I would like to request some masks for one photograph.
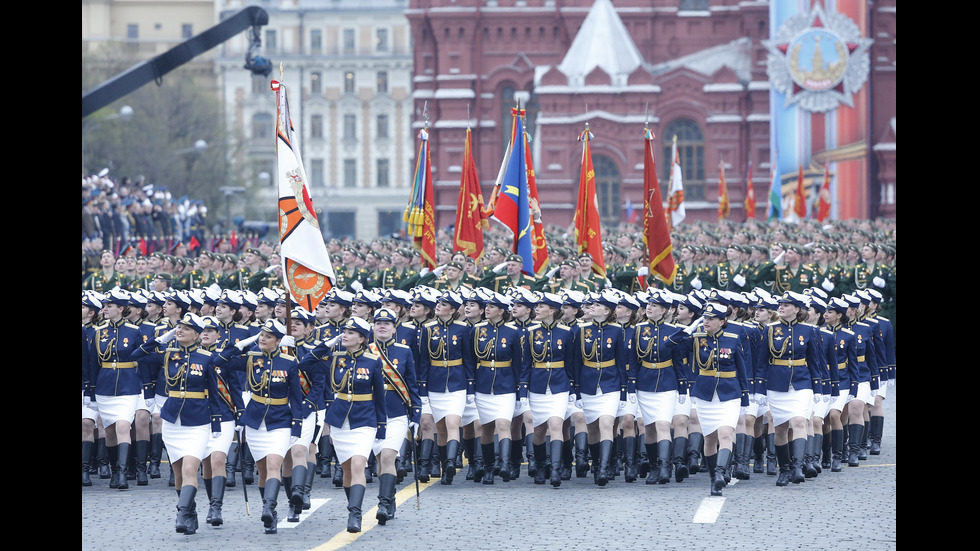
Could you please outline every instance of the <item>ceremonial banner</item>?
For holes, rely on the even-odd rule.
[[[674,260],[670,233],[661,195],[658,178],[653,146],[654,137],[650,129],[645,129],[644,183],[643,228],[643,243],[647,247],[649,262],[649,269],[652,274],[666,284],[672,285],[677,270]]]
[[[453,250],[462,252],[477,261],[482,258],[484,251],[483,230],[488,228],[489,224],[484,209],[484,204],[478,176],[472,153],[471,142],[471,131],[468,127],[466,134],[466,139],[455,226],[455,232]]]
[[[278,109],[276,138],[277,150],[277,166],[280,252],[283,277],[293,302],[312,312],[335,283],[335,277],[320,229],[307,183],[308,179],[301,159],[299,146],[290,115],[286,87],[277,81],[272,81],[272,89],[276,92]]]
[[[419,132],[420,143],[416,161],[416,169],[414,174],[412,195],[403,217],[408,224],[408,234],[412,236],[415,248],[421,253],[422,265],[431,269],[436,267],[435,246],[435,235],[434,198],[427,126]]]
[[[574,219],[575,238],[579,253],[588,252],[592,256],[593,262],[592,271],[596,273],[602,278],[606,278],[606,273],[602,247],[601,226],[597,202],[594,171],[589,143],[593,136],[587,127],[579,138],[583,143],[583,151],[579,187],[579,191]]]

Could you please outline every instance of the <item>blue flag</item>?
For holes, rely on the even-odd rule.
[[[494,216],[513,232],[513,251],[522,257],[523,263],[522,271],[527,274],[534,274],[534,264],[532,242],[533,235],[529,204],[530,196],[527,177],[522,116],[516,116],[515,121],[515,129],[510,149],[510,154],[502,182]]]

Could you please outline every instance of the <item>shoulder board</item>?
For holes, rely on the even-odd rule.
[[[885,317],[880,316],[876,316],[876,319],[880,321],[883,321],[890,322],[890,319]]]
[[[541,323],[539,322],[535,322],[537,323],[530,324],[527,328],[528,330],[532,330],[541,327]],[[504,325],[510,326],[513,322],[509,322]],[[516,326],[517,325],[513,326],[516,327]]]
[[[841,330],[846,333],[850,335],[854,335],[853,331],[847,328],[842,328]]]
[[[870,325],[862,321],[855,324],[856,325],[870,328]]]
[[[292,355],[286,353],[280,352],[279,356],[288,360],[296,360],[296,357]]]
[[[571,328],[567,325],[561,323],[557,323],[556,326],[556,328],[560,328],[566,330],[570,330]]]
[[[203,355],[210,357],[213,353],[213,352],[199,347],[197,351],[201,353]]]
[[[703,331],[697,331],[692,334],[692,337],[704,337],[708,336],[707,332]]]
[[[417,327],[414,321],[407,321],[401,324],[401,325],[409,328],[416,329]]]
[[[370,351],[365,351],[363,355],[365,358],[374,359],[379,359],[379,356],[375,354]]]
[[[94,326],[95,329],[100,329],[105,327],[108,325],[108,321],[103,321],[103,322]]]
[[[474,324],[474,327],[478,327],[488,325],[489,322],[485,320],[484,320]]]
[[[319,343],[321,341],[314,341],[312,342],[309,341],[305,342],[301,345],[303,349],[311,350],[316,347]]]
[[[438,320],[433,319],[423,324],[424,327],[428,327],[434,325],[438,323]]]
[[[615,327],[623,327],[623,325],[617,322],[611,322],[607,324],[607,325]]]
[[[495,277],[494,279],[497,280],[502,280],[509,277],[509,276],[505,274],[505,275]]]
[[[407,345],[400,343],[395,342],[393,345],[389,345],[389,346],[393,346],[397,348],[402,348],[410,350],[411,348]]]
[[[463,321],[457,320],[453,320],[452,324],[453,323],[455,325],[460,325],[464,327],[470,327],[469,324]]]
[[[247,325],[239,323],[238,324],[237,322],[233,324],[233,327],[247,329],[248,327]]]
[[[826,334],[833,335],[833,332],[824,327],[820,327],[820,332]]]
[[[819,327],[815,325],[810,323],[802,322],[799,324],[802,325],[807,326],[812,328],[816,328]]]
[[[123,325],[130,328],[139,330],[139,328],[138,326],[134,324],[129,322],[125,322]]]
[[[738,334],[729,332],[723,332],[722,335],[725,336],[734,338],[738,338],[739,336]]]

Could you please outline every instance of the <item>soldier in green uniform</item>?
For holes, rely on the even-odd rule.
[[[100,263],[101,269],[93,273],[84,280],[82,286],[82,290],[90,290],[102,293],[106,293],[117,286],[124,289],[128,288],[129,282],[125,275],[115,269],[116,258],[110,250],[104,250],[100,256]]]
[[[802,263],[803,250],[802,246],[794,244],[787,244],[783,254],[785,263],[775,262],[771,264],[772,275],[774,279],[772,293],[781,295],[787,291],[801,293],[806,289],[817,284],[814,271]],[[769,277],[768,273],[762,272],[761,277]]]
[[[181,282],[177,287],[182,289],[205,288],[217,282],[216,274],[211,269],[212,265],[215,261],[215,255],[208,251],[203,251],[197,258],[195,268],[182,276]]]
[[[490,289],[498,293],[503,293],[508,289],[512,287],[519,287],[529,290],[537,290],[541,281],[522,272],[523,260],[521,256],[516,254],[510,254],[506,260],[506,273],[502,275],[496,275],[494,272],[494,277],[487,276],[481,282],[480,286]]]
[[[750,251],[739,244],[731,243],[726,250],[727,260],[723,261],[708,269],[702,280],[703,288],[711,288],[738,292],[752,288],[747,286],[751,273],[750,268],[746,261]]]
[[[545,287],[550,293],[559,294],[562,289],[573,290],[585,294],[589,293],[592,289],[587,285],[578,280],[578,263],[574,260],[569,259],[561,262],[554,269],[558,270],[558,278],[553,277],[547,280]]]
[[[692,283],[698,276],[698,270],[695,261],[696,254],[694,245],[686,244],[681,247],[679,254],[680,260],[677,264],[677,271],[673,283],[669,286],[673,292],[680,294],[688,294],[695,288]],[[701,285],[699,279],[698,285]]]
[[[839,297],[842,293],[839,287],[841,282],[842,274],[841,268],[830,261],[834,252],[834,245],[827,243],[819,243],[814,246],[812,253],[812,261],[809,266],[813,271],[816,279],[814,283],[827,292],[829,297]]]

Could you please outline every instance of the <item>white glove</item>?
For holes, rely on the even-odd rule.
[[[504,262],[497,265],[493,268],[493,272],[498,273],[498,274],[506,268],[507,264],[508,263]]]
[[[829,395],[825,394],[824,396],[823,394],[823,402],[826,403],[830,402],[832,397],[833,396]]]
[[[625,401],[620,401],[619,404],[619,410],[625,410],[627,406],[627,402]]]
[[[607,277],[605,280],[605,287],[608,288],[612,286],[611,282]]]
[[[684,332],[690,335],[697,330],[699,326],[703,321],[703,317],[699,317],[699,318],[689,325],[684,328]]]
[[[557,266],[549,270],[546,274],[547,278],[550,278],[554,276],[558,271],[560,267],[561,266]]]
[[[91,403],[91,399],[89,396],[85,395],[83,390],[82,401],[82,406],[83,408],[87,408],[89,407]]]
[[[583,401],[580,399],[576,399],[574,403],[575,407],[579,409],[584,409]]]
[[[145,399],[145,405],[148,409],[152,409],[155,403],[155,399],[153,398],[148,398],[150,399]]]
[[[778,265],[782,265],[783,260],[785,256],[785,251],[781,253],[773,260],[774,264]]]
[[[221,432],[212,432],[211,435],[212,439],[216,439],[220,438],[221,434]]]
[[[258,334],[240,341],[233,345],[240,350],[244,351],[245,349],[249,347],[256,342],[258,338]]]
[[[893,387],[895,384],[895,379],[890,379],[886,382],[889,387]]]
[[[425,267],[421,269],[419,273],[420,277],[423,276],[424,276],[430,272],[430,269],[427,267]]]
[[[846,400],[846,401],[850,401],[855,399],[856,398],[854,395],[848,394]]]
[[[642,266],[644,267],[640,267],[637,271],[637,275],[640,276],[645,276],[649,275],[649,268],[646,266]]]
[[[241,441],[241,437],[244,429],[244,425],[235,424],[235,431],[238,433],[239,437],[239,441]]]
[[[432,272],[433,273],[438,276],[446,269],[446,265],[440,265],[433,269]]]
[[[409,425],[409,430],[413,437],[417,435],[418,433],[419,424],[414,422],[410,422]]]
[[[679,394],[678,397],[678,403],[680,404],[684,404],[686,401],[687,395],[685,394]]]
[[[336,346],[336,344],[340,342],[342,336],[343,335],[339,334],[329,340],[325,343],[327,347],[332,347]]]
[[[352,290],[353,288],[355,292],[363,290],[363,286],[359,281],[355,280],[350,284]]]
[[[166,344],[170,342],[175,338],[176,328],[172,328],[166,333],[157,338],[156,341],[162,344]]]
[[[627,394],[627,399],[630,404],[636,404],[637,402],[637,397],[635,393],[631,393]]]
[[[765,395],[758,395],[757,400],[757,404],[761,406],[765,406],[767,402],[767,396]]]
[[[529,403],[529,399],[527,397],[523,397],[521,398],[520,399],[520,403],[523,408],[524,408],[528,407]]]
[[[292,447],[299,439],[299,437],[295,436],[290,436],[289,443],[289,447]]]
[[[814,393],[813,397],[814,401],[815,404],[819,404],[822,400],[822,395],[817,393]]]
[[[702,287],[702,283],[699,277],[700,276],[695,276],[695,277],[691,282],[691,286],[695,289],[700,290]]]
[[[466,404],[471,405],[475,403],[475,395],[473,394],[467,394],[466,397]]]
[[[295,347],[296,345],[295,338],[291,335],[287,335],[281,338],[280,345],[282,347]]]
[[[574,404],[576,400],[575,396],[573,393],[569,393],[569,395],[568,402]]]
[[[885,280],[879,276],[877,276],[873,278],[872,282],[876,287],[880,288],[884,288],[885,286]]]
[[[265,274],[266,273],[271,273],[279,266],[277,265],[271,265],[264,269]]]
[[[821,286],[825,291],[830,292],[834,290],[835,286],[833,282],[832,282],[827,278],[825,278],[821,284]]]
[[[739,274],[737,274],[733,277],[733,281],[740,287],[741,287],[745,286],[746,280],[743,275]]]
[[[429,400],[428,396],[421,396],[420,399],[422,405],[429,405]]]
[[[878,392],[878,389],[872,389],[871,392],[872,397],[876,397]]]

